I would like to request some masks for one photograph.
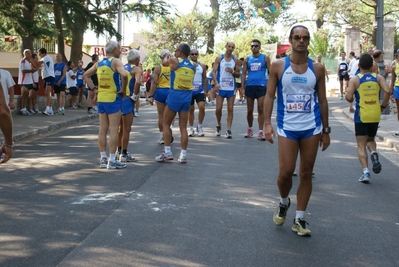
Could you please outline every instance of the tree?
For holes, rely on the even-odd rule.
[[[376,27],[372,26],[377,22],[377,0],[358,0],[360,1],[344,0],[331,1],[329,0],[310,0],[315,3],[317,8],[316,12],[318,16],[322,16],[324,21],[332,24],[338,27],[341,27],[345,25],[349,25],[360,28],[365,37],[371,38],[373,46],[376,44]],[[395,21],[399,21],[399,6],[397,0],[384,0],[384,19],[391,19]]]
[[[311,39],[310,43],[308,47],[309,55],[314,57],[320,54],[323,56],[327,56],[329,54],[328,33],[321,30],[315,33],[314,33]]]

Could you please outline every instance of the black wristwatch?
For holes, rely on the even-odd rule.
[[[331,128],[329,127],[324,127],[323,129],[323,133],[330,134],[331,132]]]

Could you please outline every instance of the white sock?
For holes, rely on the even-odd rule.
[[[114,154],[110,154],[110,160],[111,162],[115,162],[116,158],[116,155]]]
[[[298,219],[299,218],[304,219],[305,215],[305,211],[298,211],[297,209],[296,213],[296,217],[294,218]]]
[[[164,146],[165,153],[171,153],[171,146]]]
[[[181,155],[184,156],[186,156],[186,152],[188,151],[182,149],[181,151]]]
[[[263,129],[262,131],[260,128],[259,133],[263,133]]]
[[[364,168],[363,170],[363,174],[369,173],[369,169],[368,168]]]
[[[102,158],[106,158],[107,156],[106,157],[106,152],[104,151],[105,152],[100,152],[100,157]]]
[[[286,198],[282,198],[280,199],[280,203],[284,205],[288,205],[289,203],[289,199],[287,196]]]
[[[198,124],[198,127],[202,127],[202,124]]]

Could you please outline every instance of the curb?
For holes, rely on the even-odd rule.
[[[76,118],[63,122],[58,123],[53,125],[47,126],[42,127],[37,129],[13,135],[13,142],[21,141],[22,140],[27,138],[31,136],[44,134],[73,125],[90,120],[96,119],[98,118],[98,114],[90,114],[92,115],[88,115]]]

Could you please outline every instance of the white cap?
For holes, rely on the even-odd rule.
[[[166,54],[170,54],[170,51],[167,49],[163,49],[160,53],[160,57],[163,58],[164,58],[164,57]]]

